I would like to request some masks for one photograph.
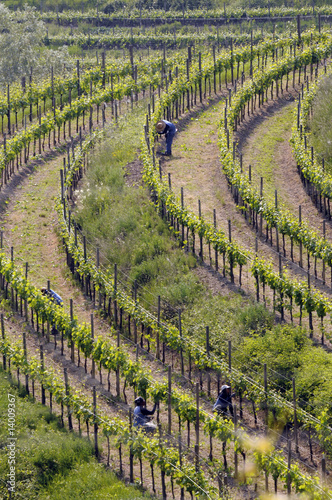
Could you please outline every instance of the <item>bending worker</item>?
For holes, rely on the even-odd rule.
[[[233,410],[232,399],[235,395],[236,394],[231,394],[230,390],[231,390],[230,386],[226,385],[221,386],[221,391],[213,407],[213,411],[215,411],[219,414],[226,416],[227,414],[227,410],[229,407],[229,411],[232,416],[233,416]]]
[[[133,425],[138,429],[143,429],[148,432],[153,432],[156,430],[156,426],[150,422],[150,417],[154,414],[156,409],[157,403],[155,403],[153,409],[150,411],[146,409],[146,401],[141,397],[135,398],[134,420]]]
[[[156,125],[156,130],[159,135],[165,134],[166,140],[166,152],[161,154],[165,156],[171,156],[172,152],[171,151],[173,139],[175,134],[177,130],[174,124],[166,120],[160,120]]]
[[[43,287],[41,290],[42,294],[46,296],[54,303],[59,306],[63,307],[63,300],[56,292],[51,289],[48,290],[47,288]],[[55,335],[58,334],[58,331],[55,324],[53,324],[51,330],[51,335]]]
[[[48,290],[47,288],[43,287],[41,290],[42,294],[48,296],[52,301],[58,305],[62,306],[63,305],[63,301],[61,297],[54,291],[51,289]]]

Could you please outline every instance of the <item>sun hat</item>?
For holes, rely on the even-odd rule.
[[[144,404],[145,402],[145,400],[141,397],[139,397],[135,399],[134,402],[137,406],[140,405]]]
[[[226,385],[222,385],[221,390],[221,392],[226,389],[229,389],[230,387],[231,386],[224,384]]]
[[[156,129],[159,133],[163,132],[166,126],[165,122],[163,121],[159,121],[156,125]]]

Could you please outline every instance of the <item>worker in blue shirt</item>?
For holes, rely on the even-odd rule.
[[[141,397],[135,398],[134,420],[133,424],[136,429],[141,429],[146,432],[150,432],[152,433],[156,430],[156,426],[150,422],[150,419],[155,412],[157,404],[155,404],[152,410],[147,410],[145,400]]]
[[[41,290],[42,294],[48,297],[54,303],[62,307],[63,307],[63,300],[56,292],[51,289],[48,290],[47,288],[43,287]],[[56,335],[58,332],[54,323],[51,328],[51,333],[52,335]]]
[[[165,134],[166,140],[166,152],[161,154],[165,156],[171,156],[172,152],[172,145],[173,139],[177,130],[174,124],[166,120],[160,120],[156,125],[156,130],[159,135]]]

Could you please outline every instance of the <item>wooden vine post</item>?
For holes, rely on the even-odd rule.
[[[206,326],[206,352],[209,359],[210,356],[210,343],[209,326]],[[207,371],[207,394],[209,398],[211,395],[211,378],[209,368]]]
[[[298,47],[301,43],[301,22],[300,15],[297,15],[297,25],[298,41]]]
[[[116,393],[118,398],[120,398],[120,366],[118,362],[116,370]],[[120,332],[118,329],[117,334],[117,348],[119,351],[120,347]],[[109,389],[110,391],[110,388]]]
[[[64,372],[65,388],[66,396],[68,399],[69,394],[69,390],[68,377],[67,368],[64,368]],[[73,430],[71,413],[70,406],[71,405],[67,404],[67,408],[68,426],[70,431],[72,431]]]
[[[77,69],[77,92],[79,98],[81,94],[80,81],[80,63],[78,58],[77,61],[77,65],[76,63]]]
[[[291,494],[291,476],[290,472],[291,462],[291,442],[289,438],[288,441],[288,463],[287,482],[287,493],[289,497]]]
[[[94,342],[94,316],[92,312],[91,314],[91,333],[92,345]],[[95,361],[96,360],[92,359],[92,363],[91,376],[93,378],[95,378]]]
[[[98,439],[98,429],[97,416],[96,397],[96,388],[97,387],[93,386],[93,406],[94,426],[94,441],[95,455],[98,459],[99,456]]]
[[[203,238],[200,234],[200,251],[199,255],[202,260],[203,261],[204,261],[203,256]],[[200,221],[202,217],[201,208],[201,202],[199,198],[198,202],[199,216]]]
[[[8,134],[11,135],[11,122],[10,105],[10,85],[8,85],[7,88],[7,101],[8,111],[7,115],[8,119]]]
[[[262,201],[263,199],[263,177],[261,177],[260,180],[260,194]],[[263,221],[263,217],[261,213],[260,216],[260,228],[259,230],[261,238],[262,236],[262,231]]]
[[[237,478],[238,476],[238,454],[237,450],[234,450],[234,477]],[[234,419],[234,431],[236,437],[237,429],[237,408],[236,404],[233,405]]]
[[[188,57],[186,61],[187,76],[187,80],[189,83],[190,79],[190,61]],[[190,108],[190,94],[189,87],[188,85],[187,92],[187,105],[188,111]]]
[[[162,462],[160,466],[161,472],[161,476],[162,494],[162,498],[163,500],[167,500],[166,484],[165,479],[165,471],[163,463]],[[159,425],[159,443],[161,450],[162,448],[162,428],[160,423]]]
[[[326,280],[325,273],[325,259],[323,259],[323,268],[322,273],[323,285],[325,285],[325,278]],[[323,235],[324,241],[326,238],[326,221],[324,218],[323,223]]]
[[[200,103],[202,103],[202,70],[201,52],[199,52],[199,89]]]
[[[302,241],[299,242],[300,259],[299,264],[302,269],[303,266],[303,254]],[[301,228],[302,222],[302,214],[301,205],[299,205],[299,224]]]
[[[181,344],[180,352],[181,368],[181,375],[184,376],[184,366],[183,349]],[[180,308],[178,313],[179,315],[179,332],[181,340],[182,343],[182,323],[181,314],[181,310]]]
[[[253,70],[253,31],[251,27],[250,40],[250,75],[252,78]]]
[[[215,248],[215,268],[217,272],[218,270],[218,250],[216,246]],[[213,209],[213,213],[214,229],[216,232],[217,228],[216,213],[216,209]]]
[[[117,302],[117,265],[115,262],[114,267],[114,302],[113,300],[114,306],[114,322],[116,328],[118,323]]]
[[[84,257],[84,261],[87,262],[87,252],[86,237],[87,236],[83,235],[83,247]],[[85,285],[85,295],[88,296],[88,276],[85,276],[85,281],[84,279]],[[82,284],[83,286],[83,281]]]
[[[182,186],[181,189],[181,205],[182,211],[183,213],[184,205],[184,191]],[[181,241],[181,246],[183,246],[184,242],[184,223],[182,223]]]
[[[196,470],[198,473],[199,469],[199,447],[200,443],[199,428],[199,384],[197,381],[196,386],[196,425],[195,423],[196,430],[195,428],[196,434],[195,455],[195,462]]]
[[[40,353],[41,369],[44,373],[44,355],[43,346],[44,345],[40,344]],[[44,406],[46,403],[45,392],[45,390],[42,383],[41,386],[41,401]]]
[[[1,327],[2,339],[5,340],[5,334],[4,321],[4,317],[2,313],[1,314]],[[7,368],[7,361],[6,356],[7,355],[3,354],[3,368],[5,372]]]
[[[229,258],[230,266],[230,273],[231,283],[234,283],[234,278],[233,263],[233,259],[231,254]],[[231,244],[232,240],[231,224],[231,220],[228,220],[228,231],[229,241]]]
[[[25,316],[25,320],[28,324],[28,304],[27,299],[24,299],[24,304]],[[28,277],[28,268],[29,270],[28,262],[26,262],[25,265],[25,277],[26,281]]]
[[[280,252],[279,243],[279,236],[278,225],[276,225],[276,242],[277,250],[278,254]],[[278,208],[278,193],[276,189],[275,191],[275,209],[277,212]],[[271,245],[272,243],[272,236],[271,238]],[[271,229],[271,235],[272,233],[272,227]]]
[[[156,357],[159,361],[160,359],[160,332],[159,334],[160,327],[160,323],[161,305],[161,299],[160,295],[158,295],[158,299],[157,318],[157,323],[156,342]]]
[[[265,413],[265,417],[266,435],[268,432],[268,394],[267,389],[268,391],[267,384],[267,365],[268,364],[264,363],[264,388],[265,398],[264,407]]]
[[[74,364],[75,360],[75,349],[74,351],[75,345],[72,336],[72,330],[70,334],[71,338],[71,360]],[[70,299],[70,317],[72,323],[73,321],[73,299]]]
[[[135,308],[136,310],[137,302],[137,280],[134,280],[134,296]],[[134,343],[137,344],[137,323],[135,317],[133,321],[134,323]]]
[[[179,459],[179,463],[181,469],[182,467],[182,444],[181,437],[179,434],[178,441]],[[180,500],[184,500],[184,489],[185,488],[181,487],[180,494]]]
[[[324,486],[326,482],[326,462],[325,453],[323,453],[322,456],[321,469],[322,467],[322,482]]]
[[[292,381],[293,397],[294,417],[294,429],[295,445],[295,449],[296,453],[299,453],[298,436],[298,426],[297,417],[296,398],[296,392],[295,383],[295,379],[293,376]]]
[[[232,366],[232,341],[230,340],[228,340],[228,361],[229,377],[231,376]]]
[[[26,337],[26,333],[23,329],[23,348],[25,361],[27,361],[27,352]],[[25,375],[25,387],[27,395],[29,395],[29,376],[27,372]]]
[[[102,74],[103,72],[102,81],[102,85],[105,90],[106,77],[105,70],[105,51],[103,51],[102,54]]]
[[[172,431],[171,426],[172,428],[172,422],[171,403],[171,392],[172,388],[171,375],[171,366],[168,366],[168,434],[171,435]]]

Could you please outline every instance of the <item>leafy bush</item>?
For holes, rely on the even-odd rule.
[[[285,326],[279,325],[271,330],[266,332],[264,336],[253,333],[248,337],[243,339],[243,343],[236,354],[240,369],[245,373],[254,374],[263,382],[263,363],[267,364],[269,382],[273,382],[276,388],[284,392],[288,392],[288,397],[292,400],[292,377],[295,377],[297,398],[301,406],[317,415],[325,408],[331,406],[332,400],[331,388],[332,380],[332,362],[330,354],[319,347],[313,347],[307,336],[307,332],[299,327],[289,325]]]
[[[327,352],[320,348],[308,348],[302,353],[300,367],[295,371],[296,381],[296,390],[301,406],[306,407],[309,411],[313,411],[317,416],[326,406],[331,408],[332,398],[331,390],[332,380],[332,362],[330,353]]]
[[[261,375],[260,378],[263,379],[263,368],[262,366],[265,362],[269,367],[273,367],[274,372],[269,375],[269,379],[273,379],[278,387],[285,391],[291,386],[291,379],[296,369],[301,366],[301,359],[303,352],[310,344],[306,331],[298,327],[294,327],[290,325],[284,326],[279,325],[272,330],[266,332],[264,336],[251,332],[251,336],[244,339],[241,348],[238,353],[241,369],[246,372],[254,371]]]
[[[274,321],[274,316],[272,312],[271,312],[261,304],[251,304],[240,311],[239,318],[240,326],[240,330],[243,335],[248,335],[252,333],[260,334],[264,334],[266,330],[271,329],[273,325]]]

